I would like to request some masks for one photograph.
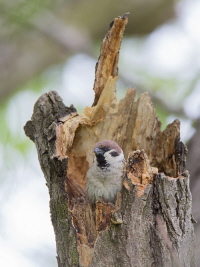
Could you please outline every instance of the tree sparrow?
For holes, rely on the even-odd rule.
[[[87,194],[90,202],[94,204],[99,198],[103,198],[104,201],[113,203],[116,201],[117,193],[121,191],[122,185],[122,180],[124,164],[125,160],[124,159],[124,155],[122,149],[118,145],[118,144],[113,141],[109,140],[103,140],[105,141],[98,142],[95,146],[94,151],[95,155],[93,165],[89,169],[87,173],[87,182],[86,184]]]

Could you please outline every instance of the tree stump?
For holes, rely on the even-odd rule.
[[[52,91],[41,96],[35,104],[32,119],[25,124],[25,132],[35,144],[37,149],[40,163],[49,189],[51,218],[56,238],[58,267],[73,266],[94,267],[115,266],[124,267],[132,266],[136,267],[163,266],[195,266],[194,255],[194,238],[193,221],[191,211],[191,194],[189,188],[189,174],[185,169],[187,148],[180,140],[180,122],[176,120],[161,131],[161,124],[156,115],[155,110],[148,94],[144,93],[136,100],[136,90],[128,89],[124,98],[117,102],[115,93],[118,70],[118,62],[120,46],[124,30],[128,20],[128,13],[123,16],[115,18],[102,44],[100,55],[96,68],[94,88],[95,94],[94,102],[92,107],[86,107],[84,113],[79,115],[73,106],[66,107],[56,92]],[[87,199],[85,188],[86,180],[86,173],[93,160],[93,148],[96,143],[105,139],[113,140],[121,146],[127,159],[123,180],[123,189],[118,195],[115,205],[98,201],[95,209],[92,209]]]

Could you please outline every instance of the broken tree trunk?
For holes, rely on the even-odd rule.
[[[51,218],[56,238],[58,267],[75,266],[92,267],[115,266],[123,267],[134,266],[141,267],[148,266],[195,266],[194,259],[194,238],[191,208],[191,196],[189,188],[189,175],[185,168],[187,148],[180,140],[180,124],[178,120],[168,125],[164,131],[160,130],[161,125],[149,96],[145,93],[135,100],[135,90],[128,89],[125,97],[118,102],[115,95],[117,76],[117,66],[120,46],[124,30],[128,20],[128,15],[126,14],[122,17],[116,18],[110,26],[109,32],[104,39],[96,69],[94,89],[95,93],[94,105],[90,108],[86,107],[83,114],[78,115],[73,106],[66,107],[56,92],[50,92],[40,97],[34,107],[32,118],[25,126],[25,132],[36,144],[40,163],[49,189]],[[106,139],[115,140],[123,149],[127,161],[123,181],[123,188],[114,206],[100,201],[96,203],[96,210],[90,208],[85,191],[86,173],[93,160],[93,148],[95,143]]]

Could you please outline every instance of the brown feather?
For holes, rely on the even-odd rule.
[[[117,143],[111,140],[106,140],[96,143],[95,148],[105,147],[106,146],[110,148],[110,149],[114,149],[119,153],[123,152],[122,151],[122,150]]]

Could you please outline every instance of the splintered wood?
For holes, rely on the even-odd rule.
[[[96,68],[94,88],[95,95],[94,102],[92,107],[86,107],[83,114],[79,115],[74,112],[60,119],[56,127],[56,150],[55,155],[61,158],[68,157],[68,164],[66,184],[66,190],[68,193],[70,210],[74,227],[77,233],[78,248],[81,266],[88,267],[92,260],[94,247],[101,231],[105,231],[109,227],[111,223],[120,225],[124,221],[121,219],[115,220],[113,216],[120,209],[121,199],[118,208],[102,202],[97,202],[95,210],[91,208],[87,201],[85,192],[86,174],[93,161],[93,148],[96,143],[105,139],[112,140],[118,143],[124,152],[125,158],[128,157],[125,178],[123,184],[128,191],[135,186],[137,191],[137,197],[141,197],[145,192],[147,185],[152,183],[153,175],[159,172],[162,172],[169,176],[176,177],[181,175],[182,167],[185,164],[184,147],[180,140],[180,124],[178,120],[168,125],[164,131],[161,131],[161,124],[156,115],[155,109],[148,94],[144,93],[135,101],[136,91],[133,89],[128,89],[124,98],[119,101],[116,98],[117,66],[118,62],[120,45],[125,27],[128,21],[128,13],[123,16],[116,18],[111,25],[108,33],[105,37],[102,45],[100,55]]]
[[[55,155],[61,158],[68,156],[68,167],[66,184],[66,188],[69,198],[69,206],[72,217],[72,221],[77,233],[78,248],[81,266],[87,266],[91,263],[95,242],[99,232],[104,230],[110,225],[112,214],[116,209],[116,206],[99,201],[96,205],[96,210],[92,209],[88,203],[84,192],[80,189],[80,185],[85,190],[86,173],[93,160],[93,150],[95,143],[104,139],[117,140],[113,133],[116,131],[115,124],[120,114],[121,125],[124,119],[121,114],[121,108],[124,109],[124,116],[127,103],[127,100],[121,101],[119,109],[115,94],[117,77],[117,66],[118,62],[120,45],[125,27],[128,21],[128,13],[123,16],[116,18],[110,26],[109,32],[105,37],[102,45],[99,59],[96,68],[94,88],[95,96],[93,107],[86,107],[84,113],[80,116],[75,112],[69,115],[59,119],[59,123],[56,129],[56,151]],[[133,89],[130,95],[135,96],[135,92]],[[120,135],[118,139],[120,145]]]
[[[180,122],[176,120],[167,126],[165,130],[161,132],[161,124],[157,118],[155,109],[148,94],[144,93],[135,101],[136,90],[128,89],[124,98],[117,102],[116,98],[117,66],[121,41],[125,27],[128,21],[128,13],[121,17],[117,17],[110,26],[108,33],[104,38],[98,62],[96,68],[94,88],[95,95],[93,107],[86,107],[83,114],[78,115],[73,106],[66,107],[56,92],[50,92],[41,96],[35,104],[32,118],[26,123],[25,132],[36,144],[41,167],[44,173],[50,196],[50,206],[51,218],[55,233],[57,248],[58,267],[71,266],[93,267],[102,266],[181,266],[195,266],[193,257],[194,247],[194,240],[191,210],[191,196],[189,188],[189,174],[185,170],[185,165],[187,149],[180,139]],[[96,143],[105,139],[109,139],[118,143],[122,149],[127,160],[124,172],[122,191],[118,193],[116,204],[106,203],[101,198],[95,205],[91,205],[88,201],[85,188],[87,171],[93,161],[93,150]]]
[[[95,80],[94,87],[93,89],[95,93],[95,96],[93,106],[97,105],[98,101],[107,81],[110,76],[115,77],[119,76],[118,75],[118,68],[119,52],[122,39],[126,24],[128,23],[128,19],[129,13],[123,15],[123,17],[119,17],[117,18],[111,23],[109,32],[108,32],[103,41],[100,53],[100,56],[98,61],[96,65]]]
[[[139,150],[131,153],[129,155],[126,167],[126,177],[131,180],[132,184],[136,185],[137,190],[137,194],[139,197],[143,195],[146,185],[151,183],[153,179],[153,174],[158,173],[158,169],[156,168],[150,167],[147,156],[144,152],[144,150],[140,151]],[[124,180],[124,185],[126,189],[130,190],[130,186],[128,186],[127,181],[127,179]]]
[[[112,216],[112,212],[115,211],[115,206],[110,203],[105,203],[101,201],[98,201],[96,204],[96,211],[95,209],[96,217],[96,228],[97,232],[104,230],[110,225],[111,218]]]

